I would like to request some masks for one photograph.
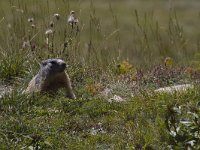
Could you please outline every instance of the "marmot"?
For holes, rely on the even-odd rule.
[[[36,74],[30,82],[26,90],[25,89],[25,93],[41,92],[42,93],[54,93],[58,91],[58,89],[63,88],[66,90],[67,97],[71,98],[72,99],[76,99],[76,97],[74,93],[73,92],[71,84],[70,79],[67,73],[64,72],[65,68],[66,68],[66,64],[63,60],[59,59],[48,59],[41,62],[40,69],[37,75]]]

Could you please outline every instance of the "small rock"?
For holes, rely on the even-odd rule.
[[[117,95],[114,95],[113,97],[108,100],[108,102],[121,102],[125,101],[123,98]]]
[[[112,96],[112,89],[108,88],[106,88],[99,94],[102,96],[106,98],[108,98],[111,94]]]
[[[193,89],[194,87],[194,85],[190,84],[181,84],[183,85],[178,85],[166,87],[160,88],[155,90],[154,92],[159,93],[172,93],[170,94],[177,92],[184,92],[188,90],[189,89]]]
[[[0,98],[4,97],[3,96],[12,92],[12,90],[11,86],[5,85],[0,85]]]

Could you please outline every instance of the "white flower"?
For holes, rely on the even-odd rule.
[[[45,42],[48,46],[49,42],[49,38],[47,37],[45,41]]]
[[[194,140],[190,140],[192,141],[188,141],[187,144],[193,147],[195,145],[196,141]]]
[[[28,146],[29,150],[33,150],[37,149],[40,150],[42,148],[39,146],[34,147],[36,146],[29,146],[29,148]]]
[[[176,106],[172,108],[175,113],[180,114],[181,114],[181,106],[176,107]]]
[[[186,126],[189,126],[193,123],[191,121],[187,120],[180,120],[180,123]]]
[[[176,137],[176,132],[174,131],[170,131],[170,135],[174,137]]]

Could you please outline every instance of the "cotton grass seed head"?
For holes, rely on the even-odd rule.
[[[33,21],[34,23],[34,18],[32,17],[30,18],[28,18],[28,22],[32,23]]]
[[[70,25],[77,24],[79,22],[76,16],[75,15],[75,11],[72,10],[70,13],[69,17],[68,18],[68,22]]]
[[[36,27],[36,25],[35,24],[31,24],[31,26],[34,30]]]
[[[9,28],[9,30],[12,26],[9,22],[7,26]]]
[[[52,16],[57,20],[61,19],[60,18],[60,14],[56,13]]]
[[[16,9],[16,11],[20,13],[24,13],[24,10],[22,9]]]
[[[75,14],[75,11],[73,10],[69,13],[71,14]]]
[[[52,29],[48,29],[45,31],[45,35],[49,35],[53,34],[54,31]]]

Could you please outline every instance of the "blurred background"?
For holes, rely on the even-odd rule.
[[[89,64],[105,66],[111,63],[116,63],[122,60],[127,60],[139,67],[146,67],[161,63],[167,57],[172,57],[177,64],[186,65],[200,64],[198,61],[200,49],[199,43],[200,35],[199,25],[200,23],[200,1],[198,0],[145,0],[100,0],[51,0],[8,0],[0,0],[0,47],[3,53],[10,51],[21,52],[23,42],[29,39],[34,47],[34,55],[40,59],[50,57],[69,57],[65,59],[77,60],[83,64]],[[52,20],[52,16],[56,13],[60,14],[60,19],[55,24],[53,28],[55,32],[50,45],[55,52],[49,51],[49,46],[45,47],[46,38],[45,31],[51,27],[49,25]],[[66,22],[71,10],[74,10],[79,21],[78,26],[79,29],[78,33],[72,33],[71,28]],[[28,18],[35,18],[33,23],[27,22]]]

